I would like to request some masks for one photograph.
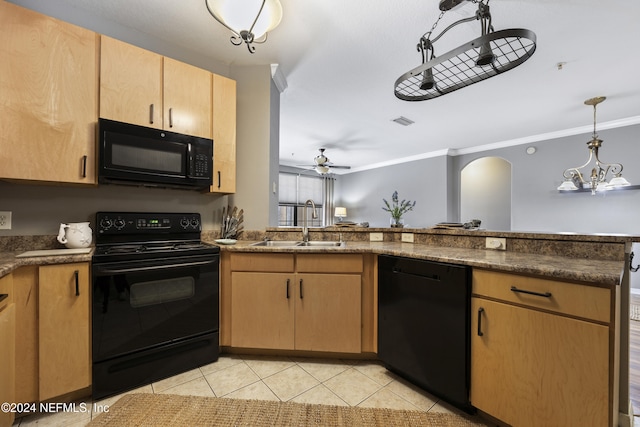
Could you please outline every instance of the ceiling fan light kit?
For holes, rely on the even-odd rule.
[[[528,29],[508,29],[494,32],[489,7],[489,0],[466,0],[478,4],[478,10],[474,16],[461,19],[453,23],[432,39],[431,35],[446,12],[465,0],[441,0],[440,5],[441,13],[431,29],[420,38],[417,49],[422,54],[422,64],[399,77],[395,83],[394,93],[397,98],[408,101],[423,101],[438,97],[487,79],[514,68],[528,60],[536,50],[536,34]],[[481,24],[481,36],[440,56],[436,56],[434,44],[448,31],[459,24],[479,20]]]
[[[300,165],[303,166],[310,167],[318,173],[318,174],[323,175],[328,174],[333,169],[350,169],[350,166],[342,166],[334,165],[324,153],[326,148],[319,148],[320,154],[314,158],[314,165]]]
[[[245,43],[250,53],[255,53],[254,43],[259,44],[266,42],[268,33],[280,24],[282,16],[282,7],[279,0],[205,0],[205,4],[208,11],[214,19],[233,33],[229,41],[234,45],[238,46]]]

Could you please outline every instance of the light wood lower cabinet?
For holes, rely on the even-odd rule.
[[[612,358],[611,353],[613,334],[609,324],[609,309],[612,303],[611,290],[549,280],[476,270],[473,283],[471,345],[471,401],[473,406],[510,425],[519,426],[561,425],[566,426],[612,426],[613,412],[618,408],[613,402]],[[607,321],[571,316],[582,307],[589,307],[584,313],[601,319],[604,309]],[[565,291],[580,296],[579,300],[565,298]]]
[[[83,262],[40,266],[23,266],[13,272],[15,293],[14,298],[16,309],[16,402],[30,402],[41,401],[65,395],[89,387],[91,383],[90,325],[89,270],[89,263]]]
[[[5,294],[9,296],[0,303],[0,403],[9,402],[9,403],[16,402],[15,397],[15,342],[16,338],[15,329],[15,305],[13,302],[13,279],[11,274],[0,278],[0,294]],[[14,419],[14,413],[0,410],[0,426],[12,426]]]
[[[232,322],[231,327],[231,346],[249,348],[263,348],[294,349],[294,292],[292,288],[294,280],[294,274],[278,273],[232,272],[231,303]]]
[[[87,387],[91,385],[90,321],[89,274],[89,267],[87,263],[76,263],[39,266],[38,321],[39,363],[39,400],[45,400]]]
[[[222,322],[230,322],[228,343],[230,347],[351,353],[371,351],[371,340],[363,340],[362,330],[372,333],[372,327],[363,328],[363,288],[367,293],[370,288],[363,277],[370,278],[363,270],[363,255],[345,254],[336,258],[332,255],[318,254],[263,254],[235,253],[223,260],[222,299]],[[227,281],[225,279],[224,266],[225,260],[229,269]],[[221,343],[225,344],[225,326],[221,325],[224,335]],[[225,310],[225,299],[229,308]]]

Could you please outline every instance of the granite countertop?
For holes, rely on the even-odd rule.
[[[239,241],[234,245],[220,245],[221,250],[230,252],[279,253],[368,253],[392,255],[449,263],[467,265],[472,267],[483,268],[521,274],[540,276],[554,279],[571,281],[600,286],[615,286],[620,284],[624,269],[624,261],[588,259],[494,250],[461,248],[397,242],[373,242],[347,241],[345,247],[263,247],[250,246],[256,241]],[[18,267],[26,265],[41,265],[91,261],[92,253],[82,254],[15,258],[20,252],[0,252],[0,277],[10,273]]]
[[[235,252],[274,253],[370,253],[400,256],[448,263],[459,264],[519,274],[542,276],[553,279],[579,282],[591,285],[606,286],[615,286],[620,284],[624,270],[624,261],[619,261],[576,258],[515,252],[480,249],[456,248],[397,242],[346,242],[346,247],[268,247],[250,246],[256,241],[239,241],[234,245],[220,245],[222,251]]]
[[[92,257],[93,251],[85,254],[70,254],[50,256],[40,256],[34,257],[16,258],[16,256],[26,251],[21,251],[17,252],[0,252],[0,278],[10,273],[21,266],[32,265],[43,265],[58,264],[78,262],[90,262]]]

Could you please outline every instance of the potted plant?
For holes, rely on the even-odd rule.
[[[404,226],[402,220],[402,215],[406,212],[412,210],[416,203],[415,201],[412,202],[404,199],[400,202],[399,202],[397,189],[392,195],[392,205],[387,200],[383,198],[383,201],[385,205],[381,208],[391,214],[391,227],[401,228]]]

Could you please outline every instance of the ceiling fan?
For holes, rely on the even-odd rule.
[[[319,148],[320,154],[314,158],[314,165],[301,165],[306,167],[310,167],[316,171],[319,174],[323,175],[329,173],[331,169],[350,169],[350,166],[341,166],[335,165],[331,162],[330,162],[329,158],[324,155],[325,148]]]

